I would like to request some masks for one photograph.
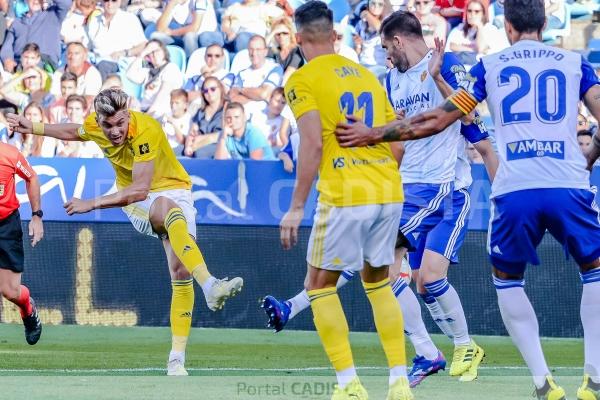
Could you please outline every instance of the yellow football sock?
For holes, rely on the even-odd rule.
[[[188,233],[186,220],[181,208],[171,208],[167,214],[164,224],[166,230],[174,252],[185,267],[201,285],[211,277],[200,250],[192,237]]]
[[[353,366],[353,359],[349,339],[349,328],[347,322],[337,291],[335,287],[330,288],[311,290],[307,292],[310,299],[313,313],[314,323],[326,353],[336,371],[342,371]]]
[[[170,319],[172,335],[172,351],[176,351],[185,352],[185,350],[190,331],[192,320],[192,314],[194,302],[194,294],[193,279],[186,280],[176,280],[172,281],[172,298],[170,315]]]
[[[390,367],[406,365],[406,354],[402,312],[390,286],[388,277],[382,281],[374,283],[362,283],[371,304],[376,328]]]

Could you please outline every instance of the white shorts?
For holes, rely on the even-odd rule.
[[[307,263],[315,267],[328,270],[339,271],[345,270],[360,271],[365,261],[374,267],[390,266],[394,261],[395,246],[402,210],[402,203],[381,204],[347,207],[337,207],[318,203],[307,251]]]
[[[175,189],[156,192],[150,192],[148,196],[145,200],[131,204],[121,209],[127,216],[137,231],[143,234],[163,239],[167,235],[160,235],[153,231],[149,218],[149,211],[154,201],[159,197],[165,197],[172,200],[181,208],[186,219],[189,234],[196,238],[196,210],[193,204],[191,191],[186,189]]]

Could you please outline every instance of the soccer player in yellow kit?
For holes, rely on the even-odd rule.
[[[190,330],[194,300],[193,277],[201,286],[209,308],[213,311],[221,309],[226,299],[238,293],[243,285],[243,279],[219,280],[210,274],[195,240],[196,235],[195,210],[191,194],[191,182],[190,177],[176,158],[159,123],[148,115],[127,109],[128,96],[120,89],[108,89],[99,93],[93,102],[96,112],[87,117],[83,124],[52,124],[32,123],[22,116],[8,114],[7,119],[12,130],[20,133],[42,135],[69,141],[95,141],[115,169],[118,192],[88,200],[73,198],[64,205],[68,215],[85,213],[96,209],[121,207],[137,230],[141,233],[160,238],[167,256],[172,282],[171,324],[172,336],[172,348],[167,366],[167,375],[187,375],[185,368],[185,350]]]
[[[336,372],[338,383],[332,400],[368,399],[367,393],[357,377],[349,341],[349,329],[335,285],[343,269],[360,270],[364,288],[372,307],[375,322],[390,369],[388,400],[413,399],[407,379],[402,313],[389,284],[388,266],[394,262],[394,249],[402,208],[403,194],[398,165],[388,144],[380,144],[366,148],[340,148],[334,133],[337,124],[346,120],[346,114],[360,115],[367,126],[376,126],[396,118],[384,90],[374,75],[365,68],[335,53],[332,11],[322,1],[311,1],[298,8],[295,13],[298,42],[308,63],[291,76],[285,88],[287,100],[297,120],[301,137],[298,161],[297,179],[290,209],[281,222],[281,241],[285,249],[295,244],[307,197],[317,173],[319,198],[307,253],[307,262],[309,266],[308,291],[315,325],[325,350]]]

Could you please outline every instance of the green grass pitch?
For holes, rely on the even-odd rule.
[[[25,344],[21,326],[1,324],[0,329],[0,399],[61,399],[145,399],[267,400],[288,399],[329,399],[335,379],[315,332],[287,331],[276,334],[268,331],[224,329],[193,329],[188,347],[186,365],[191,377],[166,377],[164,368],[170,345],[170,330],[166,328],[123,328],[68,326],[45,326],[41,341],[35,346]],[[518,353],[508,338],[490,337],[475,337],[487,353],[478,381],[463,384],[443,373],[429,378],[413,391],[417,399],[463,400],[500,399],[530,399],[533,389],[529,376]],[[353,333],[351,339],[355,360],[360,376],[372,399],[385,399],[387,388],[387,373],[385,359],[375,333]],[[548,339],[543,342],[549,364],[555,369],[553,373],[572,399],[581,380],[583,352],[581,340]],[[446,338],[436,335],[434,339],[449,359],[452,355],[452,346]]]

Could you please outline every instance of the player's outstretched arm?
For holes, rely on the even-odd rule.
[[[596,120],[600,120],[600,84],[596,84],[589,89],[586,93],[583,99],[586,106],[590,112],[596,119]],[[590,149],[585,155],[587,159],[588,163],[588,169],[591,170],[595,162],[600,155],[600,138],[599,134],[600,132],[596,132],[593,137],[593,144]]]
[[[289,249],[294,246],[297,242],[298,229],[304,214],[304,207],[314,181],[317,175],[322,156],[322,127],[319,112],[315,110],[307,112],[298,119],[298,127],[301,137],[297,163],[297,173],[295,186],[289,211],[284,216],[280,224],[280,239],[284,249]]]
[[[339,123],[335,133],[340,146],[345,147],[361,147],[375,144],[383,142],[388,142],[414,140],[431,136],[442,131],[451,124],[472,111],[464,112],[455,105],[451,98],[459,93],[466,93],[463,89],[456,92],[440,106],[427,112],[422,113],[407,119],[392,122],[382,127],[369,128],[355,116],[347,116],[348,123]]]
[[[142,162],[135,162],[133,166],[132,175],[132,184],[112,194],[88,200],[73,198],[63,205],[68,215],[79,214],[86,213],[95,209],[122,207],[146,199],[148,195],[154,173],[154,160]]]
[[[68,141],[82,141],[82,140],[78,133],[78,129],[82,126],[79,124],[73,124],[69,123],[61,124],[55,124],[33,123],[23,116],[11,113],[7,113],[6,117],[10,130],[24,134],[32,134],[42,136],[46,136]]]

